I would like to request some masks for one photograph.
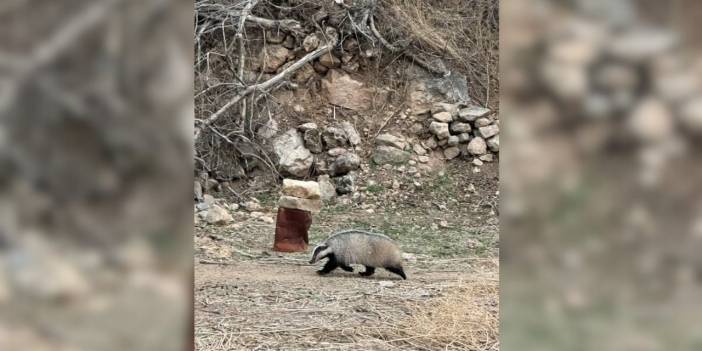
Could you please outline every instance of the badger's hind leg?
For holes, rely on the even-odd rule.
[[[318,275],[323,275],[327,274],[335,269],[339,267],[339,264],[333,255],[330,255],[328,260],[322,269],[317,271]]]
[[[344,270],[345,271],[349,272],[353,272],[355,270],[350,266],[342,264],[339,264],[340,268]]]
[[[402,267],[385,267],[385,269],[392,273],[396,274],[400,276],[404,279],[406,280],[407,278],[404,272]]]
[[[373,275],[375,271],[375,267],[365,266],[365,270],[366,271],[358,273],[362,276],[369,276]]]

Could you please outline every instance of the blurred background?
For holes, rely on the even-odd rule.
[[[183,350],[191,345],[192,245],[192,43],[192,1],[160,0],[3,0],[0,4],[0,350]]]
[[[698,20],[702,17],[702,1],[596,0],[575,1],[505,0],[501,2],[501,109],[503,124],[501,231],[501,334],[503,350],[702,350],[702,335],[697,331],[702,310],[699,300],[702,275],[702,206],[700,149],[702,134],[702,62]]]

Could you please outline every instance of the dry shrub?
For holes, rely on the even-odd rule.
[[[496,104],[499,90],[498,77],[499,11],[499,2],[494,0],[388,0],[380,2],[377,25],[386,38],[397,46],[404,47],[417,53],[422,57],[429,60],[439,58],[446,61],[462,74],[466,75],[473,88],[472,97],[482,103],[488,103],[488,95],[492,96],[491,101]]]
[[[411,304],[409,308],[409,315],[400,321],[391,329],[385,332],[382,338],[393,344],[400,346],[404,344],[415,349],[474,350],[499,350],[499,322],[498,309],[499,289],[497,280],[493,279],[459,283],[456,287],[451,288],[447,295],[427,302]]]

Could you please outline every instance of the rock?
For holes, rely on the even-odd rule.
[[[292,81],[299,84],[303,84],[309,81],[316,73],[314,68],[312,64],[307,63],[292,75]]]
[[[328,72],[330,70],[317,61],[313,63],[313,68],[315,71],[316,72],[320,74],[324,74]]]
[[[352,172],[348,174],[340,177],[334,178],[334,180],[336,187],[337,194],[341,195],[353,193],[355,190],[355,176]]]
[[[310,129],[303,132],[304,145],[308,148],[310,152],[315,153],[319,153],[323,151],[323,147],[322,143],[321,132],[317,129]]]
[[[314,161],[314,169],[316,174],[327,174],[329,171],[328,163],[327,162],[322,156],[323,155],[316,155]]]
[[[453,133],[457,134],[466,133],[471,131],[471,127],[469,123],[461,122],[452,122],[450,125],[450,131]]]
[[[202,187],[199,181],[194,181],[194,200],[198,201],[198,202],[202,201],[203,195]]]
[[[480,127],[478,130],[480,135],[481,136],[485,139],[491,138],[499,133],[499,128],[498,126],[493,124],[494,125],[489,125],[484,127]]]
[[[470,141],[471,137],[472,136],[468,133],[462,133],[458,135],[459,141],[459,143],[466,143]]]
[[[475,137],[468,143],[467,147],[467,151],[472,155],[477,155],[477,156],[485,154],[487,151],[487,147],[486,143],[484,139],[480,137]]]
[[[421,163],[425,163],[429,162],[429,157],[427,156],[418,156],[417,159],[417,161]]]
[[[351,73],[356,72],[359,70],[360,66],[359,62],[354,60],[342,66],[342,70],[348,73]]]
[[[410,157],[409,153],[394,147],[382,145],[375,148],[372,158],[373,162],[380,165],[387,164],[400,164],[404,163],[408,161]]]
[[[670,110],[663,102],[656,98],[649,98],[644,100],[635,108],[627,121],[627,126],[630,132],[637,138],[642,141],[649,142],[661,141],[671,136],[674,128],[673,119]]]
[[[348,153],[338,157],[334,162],[331,167],[331,174],[334,176],[345,175],[351,171],[356,170],[360,167],[360,158],[357,154],[353,153]]]
[[[422,142],[422,146],[423,146],[427,149],[432,150],[436,148],[438,146],[437,143],[436,139],[433,137],[429,137],[431,138],[426,139],[423,141]]]
[[[496,136],[487,140],[487,145],[491,152],[499,152],[499,135]]]
[[[353,110],[360,111],[366,110],[370,108],[372,100],[371,90],[365,86],[362,82],[353,79],[347,74],[337,70],[330,70],[322,81],[322,94],[326,96],[330,103],[339,106]]]
[[[443,112],[446,112],[453,116],[457,115],[458,111],[458,105],[444,102],[440,102],[433,104],[433,105],[431,109],[432,114]]]
[[[294,49],[295,47],[295,37],[291,35],[287,35],[289,36],[286,36],[284,42],[283,41],[283,46],[290,50]]]
[[[448,137],[447,139],[443,139],[439,140],[437,144],[438,144],[438,146],[442,147],[446,146],[448,142]]]
[[[303,177],[308,175],[314,159],[309,150],[305,148],[303,139],[295,128],[287,131],[287,132],[275,139],[273,147],[282,171],[288,174],[299,177]]]
[[[198,212],[204,211],[208,209],[210,206],[209,204],[204,202],[200,202],[195,205],[195,210]]]
[[[412,146],[414,152],[418,155],[426,155],[427,151],[419,144],[418,143],[414,143]]]
[[[396,190],[400,188],[401,184],[400,183],[397,179],[393,179],[391,186],[391,188]]]
[[[403,138],[398,137],[390,134],[385,133],[378,135],[375,140],[376,145],[385,145],[394,147],[403,150],[407,145]]]
[[[303,132],[309,130],[318,129],[318,127],[316,123],[312,122],[307,122],[309,123],[305,123],[298,126],[298,130],[302,131]]]
[[[493,154],[488,153],[479,157],[480,160],[486,162],[493,162],[494,158]]]
[[[489,125],[492,123],[490,119],[488,118],[477,118],[479,119],[475,120],[474,124],[476,128],[484,127]]]
[[[261,211],[262,207],[259,202],[254,199],[251,200],[243,203],[242,206],[246,211],[252,212]]]
[[[278,207],[292,209],[297,209],[307,211],[314,213],[319,213],[321,209],[321,199],[306,199],[290,196],[284,195],[279,198]]]
[[[212,195],[206,194],[203,197],[203,203],[208,206],[205,208],[208,208],[214,206],[217,202],[215,198]]]
[[[219,225],[225,225],[230,223],[234,220],[230,213],[218,205],[214,205],[207,211],[207,215],[205,217],[205,221],[210,224]]]
[[[328,52],[320,57],[319,60],[320,64],[328,68],[337,68],[341,66],[341,60],[330,52]]]
[[[414,124],[410,127],[410,131],[413,133],[411,134],[420,134],[424,132],[424,126],[421,124],[423,123],[416,122],[418,123],[412,123]]]
[[[475,166],[482,166],[483,164],[483,163],[479,158],[475,158],[472,160],[472,164]]]
[[[355,127],[349,122],[345,121],[341,123],[341,127],[345,133],[348,139],[349,144],[353,146],[358,146],[361,142],[361,138]]]
[[[458,136],[451,135],[447,140],[447,145],[450,146],[454,146],[459,144],[459,140]]]
[[[313,34],[308,35],[303,41],[303,47],[306,52],[310,52],[314,50],[318,47],[320,43],[320,39],[318,35],[313,33]]]
[[[261,63],[262,61],[262,70],[266,73],[275,73],[279,68],[285,64],[291,51],[280,45],[267,45],[262,52]]]
[[[460,155],[460,149],[457,147],[453,146],[447,148],[443,151],[445,156],[447,160],[450,160],[455,158]]]
[[[277,44],[282,44],[284,41],[286,36],[283,31],[275,30],[268,30],[270,31],[266,31],[266,38],[268,42],[268,43]]]
[[[330,180],[329,175],[320,175],[317,180],[320,189],[322,201],[330,201],[336,197],[336,189],[334,185]]]
[[[327,151],[327,155],[331,157],[337,157],[347,153],[347,150],[343,148],[334,148]]]
[[[343,147],[347,145],[348,139],[346,133],[342,129],[334,127],[327,127],[322,134],[322,140],[324,144],[325,148],[330,149],[334,148]]]
[[[321,195],[320,191],[320,187],[318,183],[313,181],[301,181],[287,178],[283,180],[282,188],[281,190],[283,195],[284,195],[306,199],[319,199]]]
[[[450,136],[449,127],[448,123],[445,123],[433,121],[430,125],[429,127],[429,131],[436,136],[439,140],[448,138]]]
[[[219,189],[220,184],[219,183],[216,179],[208,178],[205,184],[205,192],[218,191]]]
[[[458,120],[465,122],[470,122],[474,121],[479,118],[487,115],[492,111],[489,109],[477,106],[469,106],[458,111]]]
[[[452,121],[453,120],[453,116],[448,112],[440,112],[432,115],[433,119],[439,122],[448,123]]]
[[[300,104],[296,104],[294,105],[293,106],[293,111],[297,113],[303,113],[305,112],[305,108],[301,105]]]
[[[277,121],[275,119],[271,118],[263,125],[259,128],[257,133],[261,138],[268,139],[273,137],[277,134],[279,130]]]

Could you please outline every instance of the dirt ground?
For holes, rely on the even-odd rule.
[[[308,264],[309,253],[280,254],[271,251],[274,233],[275,192],[259,196],[264,207],[262,216],[236,211],[236,224],[226,227],[198,226],[196,230],[195,286],[196,340],[198,350],[408,350],[459,349],[498,350],[497,330],[492,330],[498,314],[497,298],[499,223],[495,206],[498,196],[497,164],[486,164],[480,173],[473,173],[467,162],[453,162],[443,171],[420,180],[403,179],[401,187],[394,190],[385,186],[394,170],[370,169],[365,179],[377,182],[372,187],[361,184],[362,204],[340,201],[328,205],[315,217],[310,233],[311,246],[337,230],[353,228],[382,232],[396,239],[407,256],[405,265],[408,281],[379,269],[374,276],[366,278],[358,276],[363,267],[355,267],[354,273],[337,270],[326,276],[319,276],[314,272],[321,267]],[[448,335],[439,314],[431,311],[453,293],[465,298],[467,310],[457,306],[456,311],[478,316],[470,325],[453,325],[460,335]],[[467,287],[486,287],[477,293],[461,295]],[[467,322],[465,316],[453,317],[454,324]],[[426,318],[419,322],[416,315],[426,311]]]

